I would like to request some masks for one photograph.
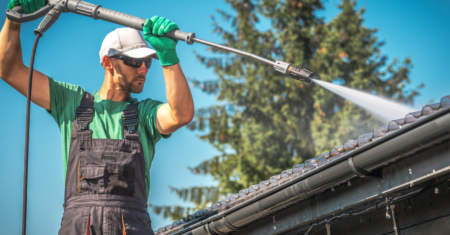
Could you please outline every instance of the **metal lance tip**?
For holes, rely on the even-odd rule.
[[[313,76],[312,72],[308,70],[296,65],[292,65],[288,63],[280,61],[276,61],[274,65],[275,70],[276,70],[284,74],[289,75],[289,77],[293,78],[300,81],[310,83]]]
[[[288,73],[290,77],[303,82],[311,83],[311,79],[313,75],[314,74],[310,71],[299,66],[295,65],[291,66],[290,66],[288,70]]]

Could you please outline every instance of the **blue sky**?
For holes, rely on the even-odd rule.
[[[433,100],[437,102],[442,96],[449,95],[450,81],[447,77],[450,48],[447,42],[450,36],[447,29],[450,22],[449,2],[444,0],[424,1],[378,1],[357,2],[359,7],[366,6],[365,26],[379,29],[378,38],[387,42],[381,51],[391,59],[411,57],[414,67],[410,75],[412,82],[409,88],[413,88],[424,82],[425,87],[416,101],[417,108]],[[104,36],[119,26],[73,14],[63,14],[60,19],[41,39],[37,51],[35,68],[57,80],[80,85],[90,92],[98,90],[102,84],[104,72],[99,63],[99,49]],[[60,226],[64,191],[62,173],[61,140],[59,130],[53,119],[43,109],[33,105],[31,124],[29,174],[28,234],[56,234]],[[4,234],[19,234],[21,229],[24,130],[26,99],[4,82],[0,80],[0,97],[3,101],[0,119],[3,134],[0,138],[0,178],[4,187],[0,196],[0,226]],[[171,192],[167,186],[181,187],[214,185],[214,181],[208,177],[192,175],[187,169],[188,166],[194,166],[211,157],[216,152],[210,145],[198,139],[194,133],[184,128],[175,133],[170,139],[160,141],[157,146],[156,155],[151,171],[151,190],[149,202],[156,205],[184,204]],[[100,4],[104,7],[145,18],[157,15],[166,17],[177,23],[183,31],[196,33],[198,37],[209,41],[220,42],[220,38],[212,34],[210,15],[215,13],[215,9],[230,11],[230,7],[222,1],[215,0],[181,1],[144,1],[90,0],[91,3]],[[180,41],[177,48],[183,69],[187,77],[201,79],[210,79],[215,78],[214,74],[196,61],[193,50],[206,55],[209,53],[204,46],[195,44],[190,46]],[[136,96],[139,100],[149,97],[166,102],[164,82],[161,67],[155,62],[149,72],[144,92]],[[33,32],[39,22],[23,23],[21,36],[24,61],[28,65],[34,38]],[[196,108],[204,107],[215,103],[214,98],[194,89],[193,94]],[[331,0],[326,3],[326,9],[318,14],[329,21],[340,12],[336,7],[339,1]],[[154,230],[171,222],[151,213]],[[0,12],[5,12],[7,1],[0,5]],[[268,22],[263,20],[260,27],[268,27]]]

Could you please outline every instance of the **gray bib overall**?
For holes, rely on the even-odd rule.
[[[151,221],[147,211],[145,179],[145,163],[142,146],[140,142],[137,127],[139,123],[138,114],[138,102],[131,104],[122,112],[124,131],[124,139],[92,139],[92,132],[89,128],[89,124],[92,120],[94,105],[94,97],[85,91],[80,105],[77,109],[74,123],[72,129],[69,159],[66,175],[64,213],[59,235],[120,235],[154,234],[151,228]]]

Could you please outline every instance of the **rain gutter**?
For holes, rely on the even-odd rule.
[[[428,116],[421,118],[412,124],[406,125],[394,132],[346,154],[335,160],[321,166],[270,190],[265,192],[227,210],[203,220],[199,222],[174,233],[174,235],[224,235],[238,230],[248,224],[268,215],[289,205],[294,201],[305,199],[312,195],[311,193],[346,181],[357,176],[351,166],[350,159],[351,159],[355,167],[360,170],[370,172],[398,159],[402,157],[406,157],[426,148],[431,147],[430,143],[438,141],[442,141],[450,137],[450,108],[446,108]]]

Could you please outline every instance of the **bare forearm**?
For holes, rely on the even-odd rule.
[[[7,82],[10,78],[13,71],[21,67],[24,67],[20,40],[20,23],[14,22],[6,19],[3,27],[0,34],[0,77]]]
[[[173,120],[181,125],[184,125],[188,123],[192,120],[194,113],[194,105],[193,100],[189,86],[179,63],[178,64],[163,67],[164,79],[165,77],[166,93],[167,97],[170,108],[170,113]]]
[[[0,76],[5,82],[25,96],[27,96],[28,78],[30,69],[24,65],[23,61],[20,37],[20,23],[14,22],[7,19],[0,33]],[[36,70],[33,70],[33,81],[31,101],[40,106],[48,110],[51,110],[49,86],[49,82],[48,77]]]

